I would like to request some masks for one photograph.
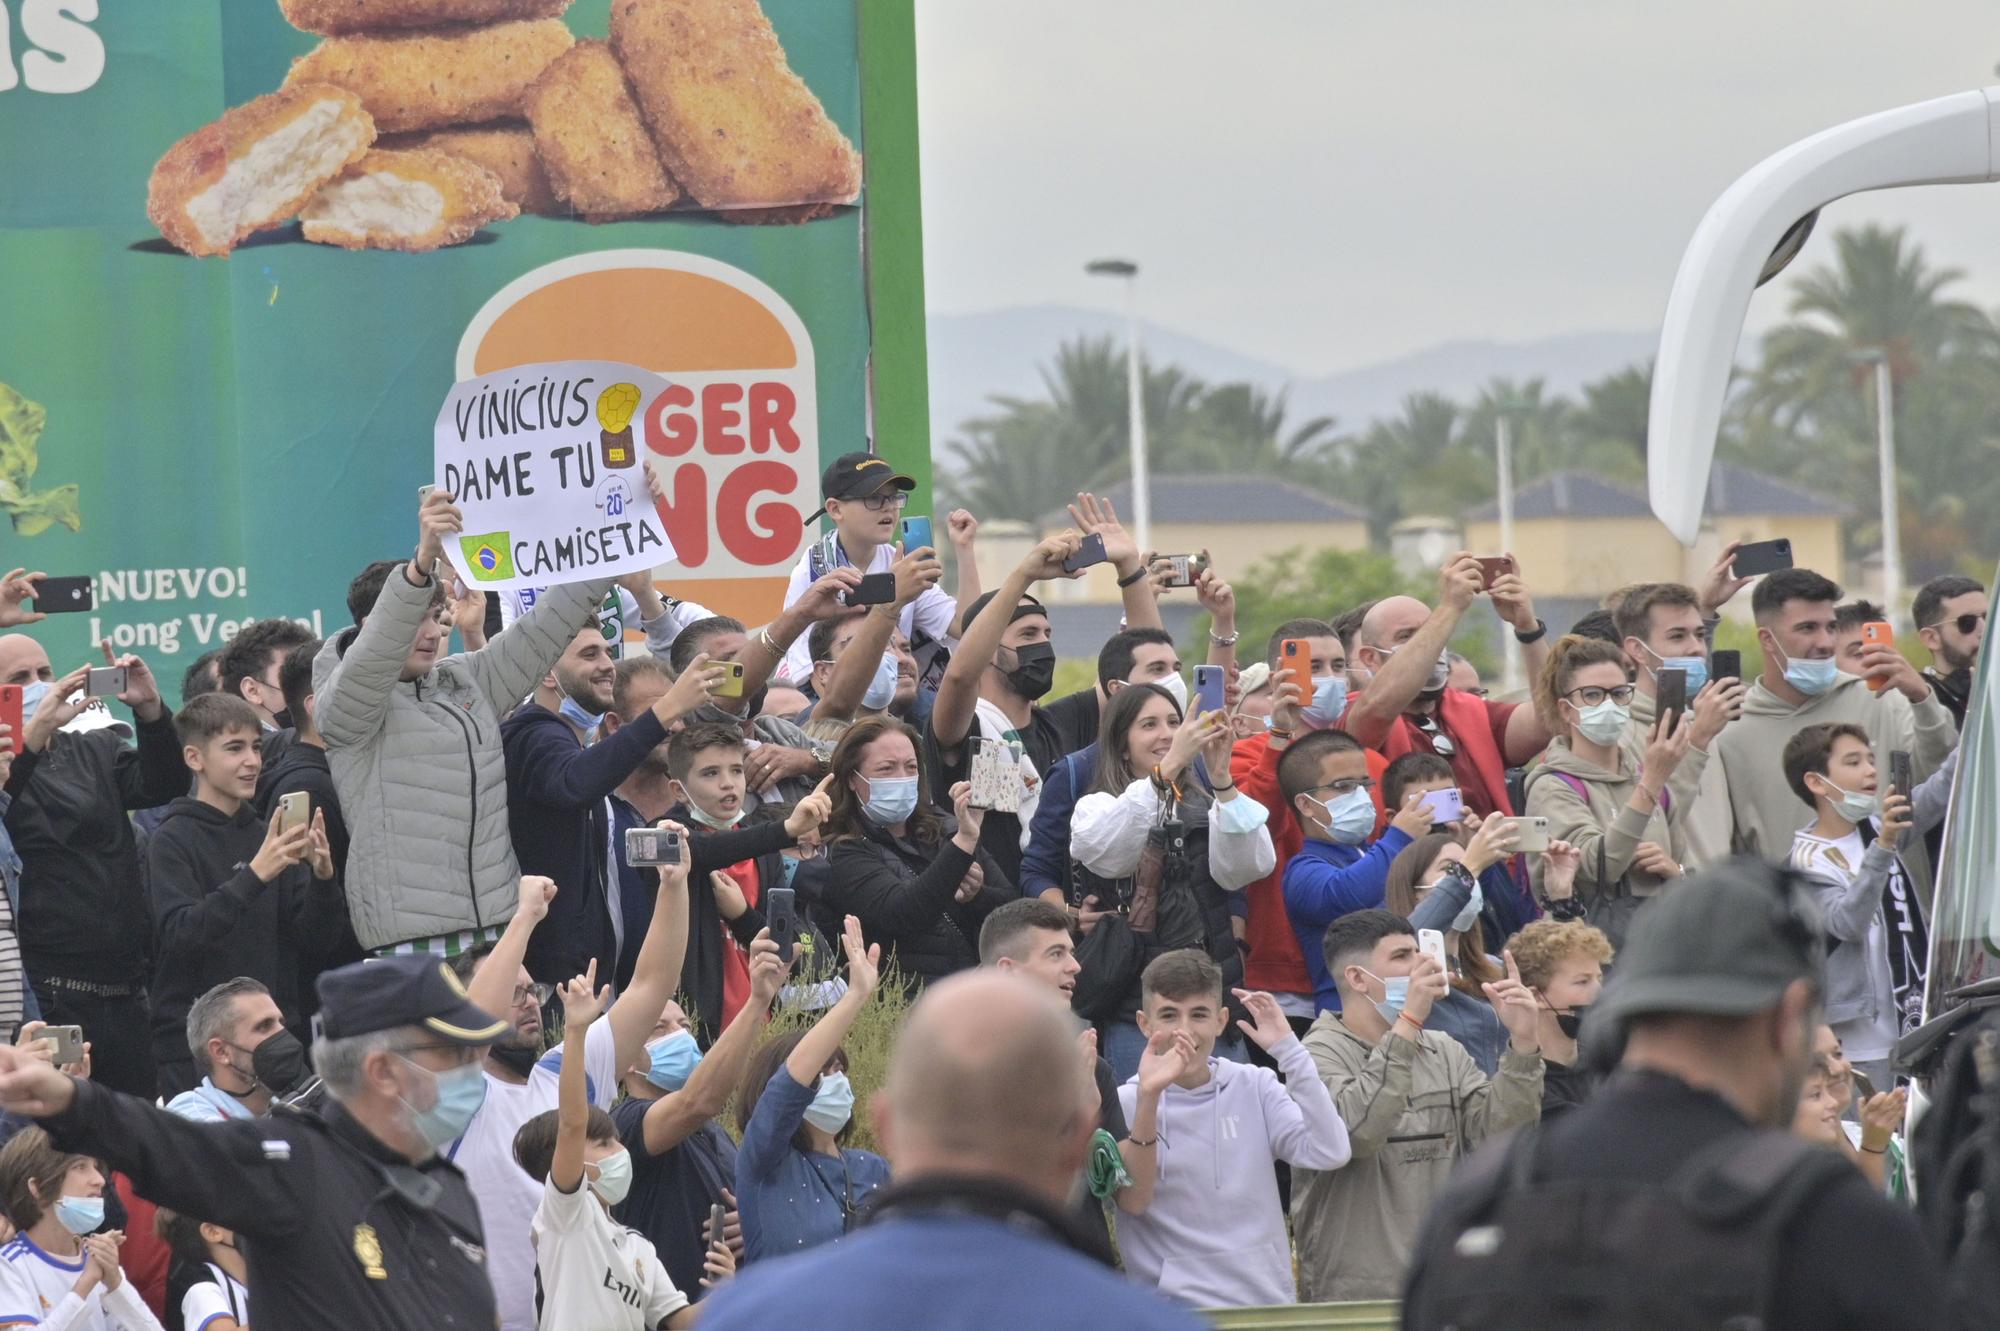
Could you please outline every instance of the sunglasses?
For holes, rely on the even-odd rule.
[[[1973,635],[1988,619],[1987,613],[1964,613],[1954,618],[1941,620],[1923,627],[1933,629],[1949,625],[1955,628],[1960,635]]]

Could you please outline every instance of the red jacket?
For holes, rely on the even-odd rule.
[[[1488,808],[1508,817],[1514,814],[1507,792],[1506,763],[1493,735],[1494,720],[1487,701],[1462,690],[1445,689],[1438,704],[1438,724],[1470,763],[1480,779]],[[1412,750],[1412,723],[1399,715],[1389,727],[1382,747],[1389,762]],[[1477,808],[1475,799],[1466,801]],[[1514,707],[1505,705],[1509,715]]]
[[[1245,796],[1263,804],[1269,815],[1268,826],[1278,861],[1272,874],[1244,888],[1247,902],[1245,984],[1249,989],[1311,997],[1315,989],[1285,909],[1282,879],[1287,862],[1303,847],[1303,830],[1278,784],[1277,769],[1281,753],[1270,750],[1268,734],[1259,734],[1238,742],[1232,753],[1231,776]],[[1372,794],[1378,808],[1378,832],[1383,822],[1379,784],[1388,760],[1373,750],[1364,750],[1370,776],[1378,783]]]

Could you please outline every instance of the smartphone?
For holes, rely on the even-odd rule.
[[[1195,667],[1194,674],[1196,702],[1201,712],[1216,712],[1224,709],[1226,697],[1226,670],[1220,666],[1202,664]]]
[[[84,1054],[82,1028],[78,1025],[50,1025],[43,1028],[37,1038],[48,1039],[54,1043],[54,1061],[59,1066],[80,1062]]]
[[[1506,820],[1518,827],[1519,833],[1514,850],[1523,853],[1542,853],[1548,849],[1550,838],[1548,834],[1548,821],[1547,817],[1521,816]]]
[[[996,812],[1018,813],[1021,807],[1022,783],[1020,764],[1022,750],[1007,742],[983,738],[973,740],[968,776],[970,787],[969,802],[973,807]]]
[[[907,555],[919,549],[928,548],[935,549],[932,522],[928,516],[902,518],[900,527],[903,552]]]
[[[895,574],[889,572],[866,574],[856,589],[843,594],[843,604],[851,607],[893,603],[896,598]]]
[[[307,823],[310,817],[310,793],[305,791],[295,791],[279,796],[277,807],[280,813],[279,829],[281,833],[290,831]]]
[[[1478,557],[1476,561],[1480,568],[1482,580],[1482,590],[1489,590],[1497,578],[1514,572],[1514,564],[1512,558],[1504,555],[1492,557]]]
[[[795,909],[795,889],[787,887],[776,887],[765,892],[765,914],[770,938],[778,947],[781,960],[789,965],[793,961],[800,931]]]
[[[1859,1097],[1864,1100],[1875,1095],[1877,1091],[1870,1078],[1857,1067],[1850,1066],[1850,1074],[1854,1085]]]
[[[1421,929],[1417,935],[1420,953],[1434,957],[1440,967],[1448,968],[1446,958],[1444,937],[1441,931],[1430,929]]]
[[[1907,798],[1911,797],[1913,785],[1913,767],[1911,753],[1899,750],[1889,753],[1890,781],[1896,792]]]
[[[1278,667],[1291,670],[1293,676],[1292,681],[1299,689],[1303,700],[1309,702],[1312,696],[1313,682],[1313,661],[1310,642],[1300,639],[1287,639],[1281,643]]]
[[[417,487],[420,506],[432,491],[437,488],[434,484],[425,484]]]
[[[123,666],[91,668],[88,673],[84,692],[86,697],[113,697],[125,691],[128,686],[128,668]]]
[[[1431,811],[1433,825],[1457,823],[1465,816],[1462,792],[1457,788],[1446,788],[1426,793],[1422,801]]]
[[[739,698],[744,697],[744,668],[740,662],[728,661],[716,663],[722,666],[726,673],[723,679],[713,690],[713,696]]]
[[[4,747],[16,753],[21,753],[25,726],[23,718],[24,704],[22,687],[17,685],[0,685],[0,722],[9,728],[10,738],[4,742]]]
[[[1789,540],[1781,538],[1768,541],[1746,543],[1739,548],[1732,562],[1733,575],[1737,577],[1758,576],[1794,567],[1792,550]]]
[[[1714,650],[1710,657],[1710,676],[1714,681],[1741,680],[1741,652],[1734,650]]]
[[[1169,575],[1163,586],[1171,588],[1189,588],[1195,585],[1200,575],[1208,567],[1206,559],[1197,554],[1180,554],[1157,557],[1155,563],[1165,563],[1169,569]]]
[[[683,834],[677,828],[635,827],[627,829],[625,836],[626,863],[631,867],[677,867],[685,862],[685,843]]]
[[[81,612],[95,609],[92,580],[89,576],[43,578],[38,583],[34,600],[35,610],[47,614]]]
[[[719,1202],[711,1205],[706,1232],[706,1244],[711,1247],[725,1242],[727,1208]]]
[[[1656,716],[1666,720],[1669,732],[1677,725],[1687,706],[1687,671],[1681,668],[1662,668],[1656,674]]]
[[[1107,558],[1102,533],[1091,533],[1083,538],[1081,549],[1074,555],[1065,557],[1061,564],[1064,572],[1076,572],[1093,565],[1106,562]]]
[[[1862,625],[1862,642],[1867,646],[1878,646],[1894,649],[1894,629],[1888,622],[1867,622]],[[1870,677],[1866,682],[1871,692],[1880,693],[1887,687],[1887,680]]]

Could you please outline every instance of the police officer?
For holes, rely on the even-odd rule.
[[[65,1075],[9,1046],[0,1047],[0,1107],[38,1118],[61,1149],[98,1156],[132,1178],[138,1192],[166,1207],[234,1229],[244,1243],[259,1326],[350,1331],[431,1331],[495,1327],[496,1311],[475,1203],[460,1170],[436,1152],[456,1137],[485,1098],[480,1059],[510,1025],[473,1005],[456,975],[436,956],[408,956],[359,963],[326,973],[317,983],[321,1004],[313,1056],[328,1097],[320,1117],[281,1107],[269,1119],[195,1124],[142,1101]]]
[[[1847,1160],[1787,1133],[1810,1060],[1823,987],[1823,953],[1818,917],[1800,876],[1745,858],[1687,880],[1638,914],[1611,981],[1585,1021],[1584,1045],[1618,1067],[1594,1100],[1559,1120],[1527,1129],[1470,1160],[1427,1218],[1405,1290],[1403,1327],[1555,1330],[1614,1327],[1871,1328],[1944,1325],[1940,1275],[1913,1216],[1875,1192]]]

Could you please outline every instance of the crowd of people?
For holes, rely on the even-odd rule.
[[[414,556],[370,564],[348,589],[352,625],[322,642],[291,620],[258,621],[188,669],[172,714],[146,661],[102,648],[124,687],[86,697],[89,665],[60,674],[31,631],[38,573],[0,579],[0,683],[22,690],[22,733],[0,732],[0,1210],[0,1325],[233,1331],[258,1326],[584,1328],[769,1325],[791,1312],[822,1325],[1198,1326],[1189,1308],[1406,1297],[1410,1325],[1477,1325],[1499,1289],[1533,1289],[1532,1255],[1574,1266],[1542,1216],[1596,1182],[1744,1168],[1738,1139],[1808,1143],[1818,1247],[1778,1273],[1815,1280],[1816,1326],[1913,1324],[1882,1286],[1839,1266],[1864,1223],[1919,1274],[1891,1051],[1921,1013],[1935,852],[1988,603],[1978,582],[1941,577],[1912,606],[1928,670],[1863,632],[1882,615],[1811,569],[1737,578],[1730,546],[1698,588],[1665,581],[1624,588],[1568,635],[1551,636],[1519,564],[1458,553],[1439,570],[1434,603],[1402,595],[1281,623],[1265,643],[1240,642],[1234,591],[1205,551],[1187,589],[1206,614],[1205,642],[1176,642],[1159,609],[1176,572],[1090,494],[991,589],[980,585],[972,514],[940,521],[957,557],[952,593],[936,550],[898,541],[910,479],[863,452],[826,468],[822,518],[775,618],[758,627],[666,595],[648,574],[491,596],[455,584],[442,558],[461,516],[444,489],[422,498]],[[1071,577],[1100,545],[1122,591],[1124,626],[1104,643],[1057,643],[1039,586]],[[1520,645],[1531,696],[1498,700],[1450,645],[1483,597]],[[847,1041],[885,985],[914,998],[879,1092],[859,1097]],[[1762,658],[1753,676],[1711,669],[1721,611],[1747,589]],[[1501,1274],[1483,1284],[1467,1237],[1497,1214],[1518,1222]],[[1052,700],[1057,654],[1096,656],[1095,684]],[[1189,688],[1191,656],[1224,688]]]

